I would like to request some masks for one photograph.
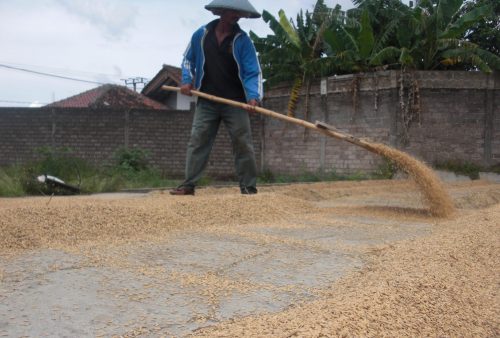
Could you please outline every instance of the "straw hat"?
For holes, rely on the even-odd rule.
[[[245,13],[244,17],[251,18],[259,18],[261,17],[260,13],[256,11],[256,9],[252,6],[248,0],[214,0],[209,4],[204,7],[215,15],[220,15],[223,10],[230,10],[239,11]]]

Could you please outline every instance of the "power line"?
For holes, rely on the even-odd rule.
[[[48,104],[47,102],[29,101],[24,101],[4,100],[0,100],[0,107],[5,107],[6,104],[8,104],[10,108],[10,106],[28,106],[33,107],[44,106]]]
[[[0,60],[0,64],[3,64],[15,67],[19,67],[28,68],[32,70],[36,69],[39,71],[43,71],[56,73],[60,74],[63,73],[70,73],[75,76],[86,76],[84,75],[93,76],[99,76],[112,78],[116,78],[122,76],[122,75],[93,72],[89,71],[72,69],[64,68],[59,68],[51,66],[35,65],[32,64],[16,63],[3,60]]]
[[[40,102],[36,101],[29,101],[31,102],[26,101],[22,101],[6,100],[0,100],[0,103],[5,103],[22,104],[30,104],[34,103],[38,104],[42,104],[44,105],[49,103]]]
[[[105,83],[87,80],[80,79],[64,76],[48,73],[21,68],[7,65],[3,64],[0,64],[0,68],[1,67],[14,70],[22,71],[39,75],[52,77],[57,78],[74,81],[88,83],[95,84],[104,85]]]

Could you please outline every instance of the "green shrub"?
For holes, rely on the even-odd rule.
[[[457,160],[449,160],[447,161],[435,164],[435,168],[442,170],[454,172],[456,174],[468,176],[472,179],[479,179],[479,172],[483,170],[481,167],[472,163],[467,161]]]
[[[73,194],[71,192],[56,186],[52,186],[47,184],[38,182],[37,177],[43,175],[49,175],[54,176],[62,180],[68,184],[76,187],[80,187],[82,174],[86,173],[89,171],[94,172],[94,170],[84,161],[72,155],[71,149],[67,148],[60,148],[42,147],[35,150],[40,160],[29,163],[20,168],[20,181],[24,192],[31,195],[48,194]]]
[[[494,165],[489,168],[489,171],[497,174],[500,174],[500,163],[499,163],[495,165]]]
[[[329,172],[325,173],[320,170],[316,171],[317,172],[304,171],[298,174],[293,175],[289,174],[279,174],[275,173],[268,169],[259,174],[258,181],[260,184],[273,183],[284,183],[307,182],[336,181],[346,178],[341,176],[340,176],[334,171]]]
[[[374,178],[370,175],[366,175],[368,174],[358,171],[342,177],[342,180],[353,181],[357,181],[368,180]]]
[[[93,193],[114,192],[124,188],[126,184],[122,176],[118,176],[106,175],[102,173],[97,174],[89,177],[83,177],[82,182],[83,193]]]
[[[20,196],[25,195],[19,178],[18,171],[14,168],[7,170],[0,168],[0,196],[11,197]]]
[[[376,172],[371,175],[373,179],[392,179],[396,173],[398,169],[396,163],[388,159],[384,159],[377,169]]]
[[[173,186],[175,182],[169,179],[158,170],[148,165],[148,152],[140,149],[130,149],[120,148],[115,152],[112,163],[101,167],[92,166],[85,161],[72,155],[71,150],[67,148],[57,148],[44,147],[36,150],[39,159],[28,164],[2,169],[0,173],[0,196],[6,196],[68,194],[73,193],[59,187],[37,182],[37,176],[48,175],[54,176],[73,186],[79,187],[82,193],[114,192],[122,189],[149,188]]]
[[[271,170],[267,169],[265,169],[259,174],[258,178],[258,182],[261,183],[271,183],[275,182],[275,178],[274,174]]]
[[[149,163],[149,152],[138,148],[131,148],[122,147],[117,149],[114,155],[115,160],[117,165],[117,168],[126,171],[132,171],[136,172],[149,169],[148,161]]]

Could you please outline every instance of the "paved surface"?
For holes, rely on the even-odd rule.
[[[280,311],[300,301],[305,301],[318,297],[318,291],[347,272],[362,266],[366,249],[378,244],[425,234],[430,230],[430,224],[394,222],[366,217],[348,217],[331,214],[331,219],[341,225],[334,227],[309,220],[300,220],[301,226],[274,227],[256,226],[235,227],[230,233],[191,230],[179,234],[167,242],[159,244],[137,244],[113,249],[94,257],[91,253],[81,255],[52,250],[31,253],[1,262],[0,269],[3,273],[3,280],[0,286],[0,337],[73,337],[127,335],[132,336],[153,336],[158,333],[182,336],[202,327],[232,318],[265,312]]]

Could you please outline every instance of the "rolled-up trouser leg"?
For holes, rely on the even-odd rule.
[[[220,123],[220,117],[219,113],[214,105],[200,98],[197,103],[193,120],[191,134],[187,149],[185,179],[181,186],[194,188],[197,181],[201,178],[203,171],[206,167]]]
[[[233,150],[235,169],[239,180],[240,188],[255,188],[257,179],[257,170],[254,150],[253,146],[249,113],[245,110],[240,108],[224,105],[222,112],[222,118],[229,133],[231,138]]]

